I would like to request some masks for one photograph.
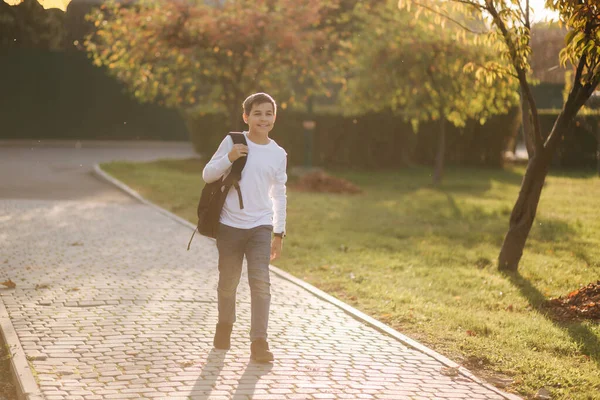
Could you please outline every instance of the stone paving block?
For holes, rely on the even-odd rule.
[[[196,239],[190,251],[185,250],[190,233],[188,229],[150,208],[139,204],[82,203],[66,201],[0,200],[0,208],[8,234],[2,239],[8,251],[0,262],[0,280],[10,278],[18,285],[14,290],[0,290],[0,295],[27,355],[38,376],[40,388],[47,399],[126,399],[130,398],[163,399],[190,398],[223,400],[240,399],[340,399],[463,398],[499,399],[506,398],[468,378],[457,382],[441,374],[443,363],[353,318],[344,311],[286,280],[273,274],[269,342],[277,360],[271,365],[260,365],[249,361],[249,311],[250,296],[245,270],[238,291],[238,319],[232,335],[232,348],[228,352],[211,349],[216,319],[217,253],[213,242],[205,238]],[[37,221],[34,230],[29,221]]]

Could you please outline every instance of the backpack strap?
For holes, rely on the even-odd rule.
[[[247,160],[247,156],[245,157],[240,157],[233,163],[231,171],[226,178],[224,183],[231,185],[237,190],[240,209],[244,209],[243,200],[239,184],[239,182],[241,179],[241,175],[242,171],[245,166]],[[231,132],[228,134],[232,139],[234,144],[242,144],[247,145],[246,137],[243,133],[239,132]]]
[[[239,180],[241,180],[241,173],[246,163],[247,157],[241,157],[233,163],[230,172],[225,179],[222,178],[217,182],[205,185],[199,202],[198,209],[199,210],[205,198],[205,191],[208,198],[207,188],[211,185],[218,185],[218,189],[220,192],[224,188],[228,191],[232,186],[237,190],[240,207],[240,209],[244,209],[242,196],[239,184]],[[244,134],[240,132],[230,132],[229,135],[232,139],[234,144],[247,144],[246,138]],[[199,221],[198,226],[194,230],[188,243],[187,250],[189,250],[196,231],[200,232],[200,220],[204,221],[206,217],[201,217],[198,210]],[[214,204],[212,200],[208,200],[209,204]],[[220,207],[224,204],[221,202]],[[205,210],[203,214],[207,211]]]
[[[240,157],[233,163],[231,171],[228,177],[234,183],[241,180],[241,173],[247,161],[247,157]],[[242,144],[247,145],[246,137],[243,133],[239,132],[231,132],[228,134],[232,139],[234,144]]]

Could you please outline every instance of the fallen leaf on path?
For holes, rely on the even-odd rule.
[[[41,289],[45,289],[49,288],[49,285],[47,284],[36,284],[36,285],[35,289],[37,290]]]
[[[194,365],[196,363],[193,361],[185,361],[180,363],[180,366],[184,368],[189,367]]]
[[[16,284],[10,279],[6,281],[1,283],[0,284],[5,286],[9,288],[15,288],[16,286]]]
[[[440,371],[443,375],[448,376],[458,376],[459,374],[459,368],[457,367],[442,367]]]

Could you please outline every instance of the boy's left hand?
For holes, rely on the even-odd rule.
[[[277,236],[272,239],[270,260],[272,261],[277,259],[281,256],[283,239],[280,237],[278,237]]]

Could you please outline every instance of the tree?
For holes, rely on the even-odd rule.
[[[508,112],[510,106],[516,102],[516,85],[509,79],[493,79],[476,72],[474,65],[491,66],[495,57],[485,43],[479,42],[454,26],[441,27],[431,18],[415,19],[410,13],[398,10],[396,1],[387,1],[376,7],[365,6],[356,10],[363,15],[364,28],[352,43],[352,53],[357,61],[345,90],[345,99],[351,111],[379,111],[390,109],[412,123],[416,131],[420,122],[439,121],[439,134],[433,178],[434,184],[440,184],[443,174],[447,123],[463,128],[469,119],[475,119],[483,123],[489,116]],[[465,69],[465,65],[470,62],[473,67]]]
[[[17,48],[22,47],[57,50],[63,48],[66,35],[63,25],[64,21],[64,12],[58,9],[44,9],[37,0],[25,0],[18,4],[10,6],[4,0],[0,0],[0,48]]]
[[[449,0],[457,7],[467,5],[475,12],[488,20],[492,28],[488,33],[490,38],[501,38],[504,57],[511,62],[511,73],[517,77],[522,92],[529,103],[533,128],[530,132],[534,146],[534,153],[530,158],[517,200],[511,213],[509,227],[498,258],[498,269],[509,271],[517,271],[524,247],[535,217],[543,186],[558,144],[565,136],[573,133],[569,128],[579,111],[596,89],[600,81],[600,4],[595,0],[546,0],[546,7],[559,12],[561,22],[568,30],[565,39],[565,45],[560,54],[560,60],[563,66],[570,62],[575,68],[571,89],[560,113],[550,133],[546,136],[542,133],[537,108],[531,90],[528,59],[531,52],[530,44],[530,15],[529,0]],[[448,17],[444,9],[438,5],[420,0],[400,0],[399,7],[404,8],[414,6],[428,13],[444,17]]]
[[[330,47],[336,42],[335,30],[321,19],[336,9],[338,0],[257,0],[176,2],[164,0],[142,0],[133,4],[108,3],[90,14],[89,18],[98,30],[86,38],[85,46],[97,66],[106,66],[109,72],[122,81],[140,101],[153,101],[182,109],[193,107],[202,112],[224,112],[229,116],[231,128],[239,128],[241,103],[248,94],[257,91],[266,91],[275,95],[283,108],[322,90],[332,78],[336,65],[326,58]]]

